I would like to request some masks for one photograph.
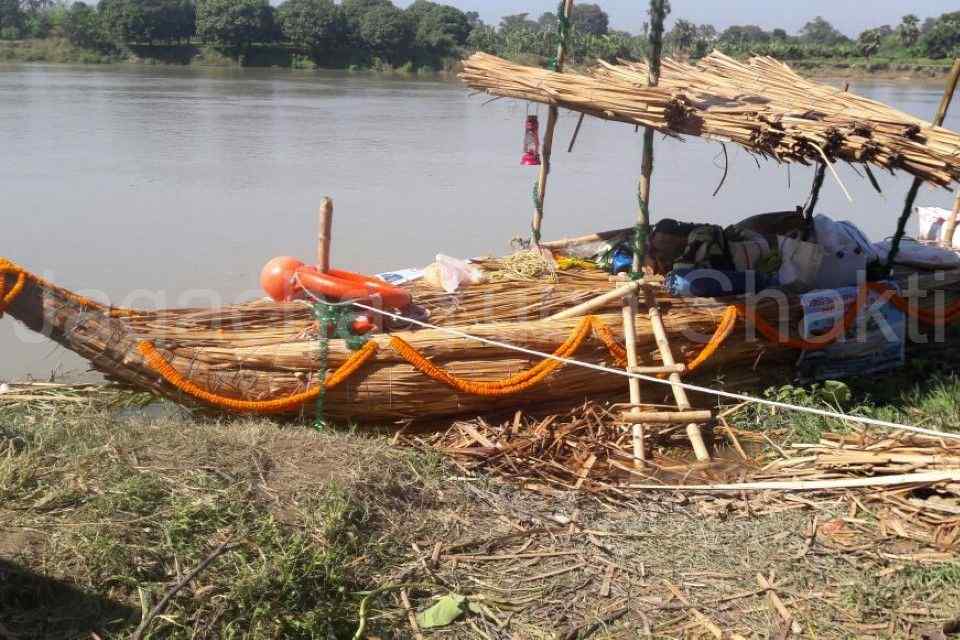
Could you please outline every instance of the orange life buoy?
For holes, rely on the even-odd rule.
[[[306,265],[296,270],[296,281],[304,288],[315,294],[322,295],[337,300],[356,300],[369,299],[376,295],[380,297],[384,307],[402,309],[410,305],[412,299],[409,292],[378,279],[346,271],[333,269],[325,273],[312,266]]]

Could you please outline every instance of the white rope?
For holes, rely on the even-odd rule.
[[[682,382],[677,384],[688,390],[703,393],[741,402],[751,403],[845,421],[855,422],[863,425],[886,428],[940,438],[960,440],[960,435],[914,426],[901,424],[860,416],[854,416],[816,408],[800,406],[782,402],[723,391]],[[437,330],[451,335],[469,339],[493,346],[588,369],[663,385],[674,385],[671,381],[645,375],[633,373],[596,364],[558,356],[490,339],[472,335],[452,328],[438,326],[373,307],[356,301],[351,301],[353,306],[428,329]]]

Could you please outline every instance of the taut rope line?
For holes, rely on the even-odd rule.
[[[438,326],[354,301],[350,303],[358,308],[429,329],[437,330],[455,336],[470,339],[486,344],[541,358],[546,358],[604,373],[622,376],[656,384],[669,385],[678,384],[687,390],[725,398],[736,401],[756,404],[829,418],[858,423],[863,425],[891,429],[947,439],[960,440],[960,435],[891,422],[862,416],[855,416],[808,407],[719,390],[683,382],[676,383],[650,376],[634,373],[597,364],[585,362],[566,357],[554,355],[499,341],[472,335],[456,329]]]

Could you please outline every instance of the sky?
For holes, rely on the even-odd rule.
[[[801,2],[794,0],[670,0],[673,10],[667,23],[669,27],[675,19],[682,18],[695,22],[712,24],[720,30],[735,24],[757,24],[766,29],[783,28],[792,34],[798,32],[806,22],[820,14],[847,35],[854,37],[866,29],[886,24],[897,25],[904,14],[913,13],[922,19],[959,9],[957,0],[805,0]],[[556,11],[557,0],[441,0],[462,9],[479,11],[484,22],[497,25],[501,16],[527,11],[535,17],[546,11]],[[643,0],[589,0],[599,4],[610,16],[612,28],[638,33],[646,18],[647,1]],[[397,4],[411,4],[408,0]]]

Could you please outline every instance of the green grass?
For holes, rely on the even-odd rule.
[[[610,559],[624,566],[615,583],[641,601],[653,592],[666,599],[664,580],[679,586],[725,628],[774,629],[763,594],[711,608],[711,602],[756,589],[756,573],[775,572],[791,607],[811,638],[850,638],[850,622],[885,623],[893,611],[929,609],[926,619],[943,620],[960,606],[960,563],[923,564],[907,560],[923,548],[895,537],[876,538],[875,547],[850,553],[832,548],[827,537],[810,546],[805,533],[813,514],[759,499],[746,512],[723,506],[726,500],[674,503],[660,495],[617,506],[585,497],[548,498],[482,477],[463,483],[439,456],[390,447],[386,438],[354,429],[317,433],[308,425],[252,420],[198,420],[181,411],[119,413],[101,403],[49,403],[18,410],[0,408],[0,632],[20,640],[76,637],[129,638],[146,610],[225,540],[235,545],[178,594],[148,628],[146,638],[352,638],[363,593],[395,583],[439,542],[497,540],[549,521],[554,514],[579,513],[583,528],[611,533],[597,541],[564,527],[530,542],[521,536],[501,547],[478,543],[469,550],[481,554],[575,550],[593,577],[562,573],[530,597],[541,577],[574,564],[574,557],[495,564],[440,562],[436,575],[419,572],[409,596],[420,610],[450,591],[482,595],[517,637],[545,637],[614,603],[595,596]],[[895,376],[771,390],[770,397],[960,432],[960,380],[950,363],[915,354],[912,365]],[[752,408],[732,417],[737,427],[775,431],[789,442],[814,442],[823,431],[843,431],[838,421]],[[367,626],[372,638],[410,638],[405,614],[390,593],[376,598]],[[830,499],[817,510],[821,525],[848,514],[846,503]],[[436,638],[479,638],[468,617]],[[626,627],[596,637],[627,637]],[[656,615],[660,622],[679,614],[665,610]]]
[[[298,427],[283,428],[270,422],[203,423],[187,425],[176,420],[118,419],[106,413],[62,412],[48,416],[9,412],[0,415],[0,524],[0,557],[32,573],[0,582],[0,625],[24,638],[69,638],[95,631],[102,637],[127,637],[139,621],[142,607],[152,605],[182,575],[201,562],[217,544],[228,539],[238,544],[173,600],[162,618],[155,620],[146,638],[349,638],[356,626],[359,593],[379,586],[379,573],[393,564],[407,541],[399,515],[427,502],[436,462],[407,451],[398,451],[363,436],[316,432]]]
[[[906,367],[893,373],[858,377],[843,381],[828,381],[810,385],[784,385],[766,390],[764,396],[769,399],[790,404],[873,418],[900,424],[915,425],[936,430],[960,432],[960,377],[957,373],[958,353],[942,351],[935,356],[931,352],[920,351],[909,355]],[[733,415],[733,423],[742,428],[784,432],[788,443],[809,443],[818,441],[824,432],[843,433],[849,432],[849,425],[842,420],[754,405],[745,408]]]

